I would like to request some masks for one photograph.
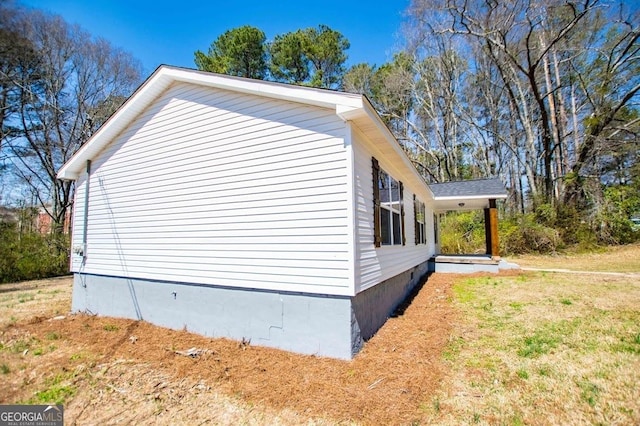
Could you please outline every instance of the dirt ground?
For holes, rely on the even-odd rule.
[[[219,339],[206,338],[186,332],[165,329],[140,321],[96,317],[83,314],[70,315],[71,281],[69,277],[0,286],[0,365],[1,369],[0,403],[41,403],[64,400],[66,424],[406,424],[419,421],[425,403],[430,400],[445,375],[441,353],[448,343],[456,317],[450,302],[454,276],[434,274],[419,288],[410,304],[389,320],[351,362],[301,355]],[[191,357],[186,351],[193,348],[195,353]]]

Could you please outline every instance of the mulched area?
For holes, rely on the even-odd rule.
[[[182,331],[169,330],[138,321],[70,314],[63,319],[35,318],[29,323],[18,323],[5,328],[4,335],[27,333],[43,341],[52,333],[59,334],[67,349],[50,360],[52,367],[72,372],[83,359],[69,354],[91,354],[95,365],[121,360],[143,364],[174,378],[206,383],[218,391],[252,404],[278,410],[291,410],[306,418],[321,418],[338,423],[356,422],[366,424],[407,424],[421,419],[420,405],[429,403],[445,375],[441,355],[448,342],[457,316],[451,304],[451,288],[456,276],[444,274],[433,274],[414,294],[409,303],[399,309],[397,315],[390,319],[365,346],[355,359],[348,361],[298,355],[273,349],[257,347],[223,339],[210,339]],[[9,401],[24,397],[19,388],[6,389],[0,400]],[[196,347],[199,353],[192,357],[178,353]]]

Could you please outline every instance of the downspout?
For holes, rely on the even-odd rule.
[[[88,223],[88,214],[89,192],[89,187],[91,168],[91,161],[87,159],[86,166],[86,176],[84,200],[83,220],[82,243],[81,245],[73,247],[73,254],[83,257],[82,258],[79,271],[80,275],[80,284],[86,288],[86,278],[82,278],[82,271],[86,263],[87,255],[87,245]]]
[[[80,278],[80,286],[87,288],[87,278],[83,276],[82,271],[87,261],[87,234],[89,215],[89,183],[91,176],[91,160],[87,160],[87,180],[84,185],[84,210],[82,213],[82,245],[79,247],[74,247],[74,253],[82,257],[82,261],[80,264],[79,274]]]
[[[87,160],[86,165],[86,178],[84,200],[83,223],[82,246],[82,251],[81,255],[83,258],[83,263],[85,262],[87,255],[88,224],[88,216],[89,212],[88,208],[89,202],[89,197],[91,165],[91,160]]]

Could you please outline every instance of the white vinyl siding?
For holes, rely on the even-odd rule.
[[[409,171],[394,167],[378,152],[374,152],[371,145],[360,132],[356,132],[352,135],[354,151],[354,173],[356,205],[356,274],[355,285],[357,293],[378,284],[426,261],[434,254],[435,249],[431,238],[427,238],[428,244],[424,245],[415,245],[415,238],[407,237],[405,245],[384,245],[376,248],[374,242],[374,215],[372,167],[371,157],[375,157],[379,162],[380,168],[399,181],[410,181],[403,175]],[[414,192],[421,198],[425,196],[426,186],[422,188],[413,188],[405,185],[403,194],[405,210],[405,234],[412,237],[415,233],[414,210],[412,201]],[[427,219],[431,216],[431,207],[426,203]]]
[[[352,294],[348,200],[348,166],[345,145],[345,125],[332,110],[179,83],[169,88],[93,161],[90,186],[87,258],[83,266],[78,255],[72,257],[72,271],[96,274],[239,287],[332,294]],[[84,177],[78,179],[76,196],[73,245],[82,244]]]

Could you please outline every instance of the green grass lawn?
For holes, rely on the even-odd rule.
[[[459,310],[461,317],[444,356],[451,370],[449,378],[439,393],[424,404],[430,422],[441,424],[640,424],[640,297],[640,279],[633,277],[531,272],[516,276],[461,278],[454,287],[454,306]]]

